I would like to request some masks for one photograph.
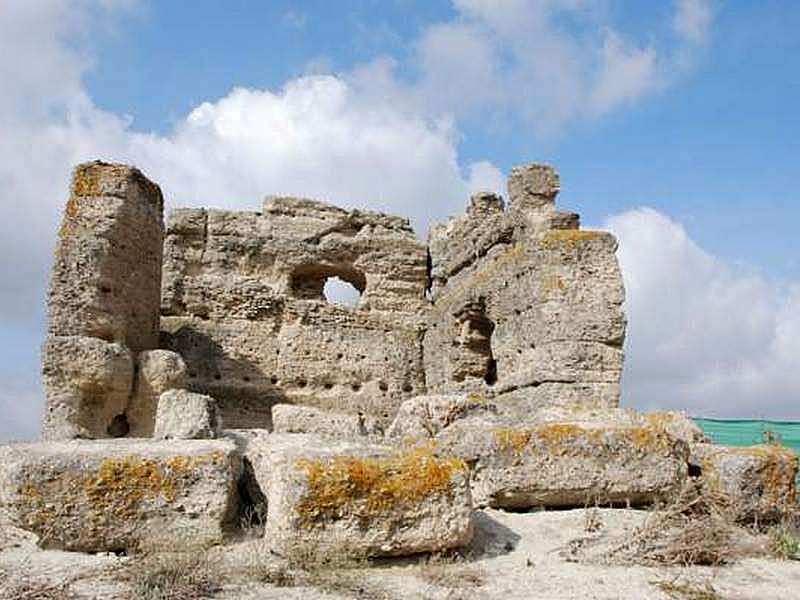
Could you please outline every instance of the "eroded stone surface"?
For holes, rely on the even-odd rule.
[[[650,425],[606,425],[594,423],[579,424],[566,422],[554,422],[530,425],[517,422],[501,423],[481,417],[473,417],[456,422],[436,436],[437,451],[460,457],[471,466],[472,493],[475,505],[520,509],[538,507],[574,507],[595,504],[643,504],[667,498],[678,489],[687,476],[688,444],[669,435],[663,428]]]
[[[360,412],[388,423],[402,398],[425,391],[421,352],[422,321],[417,313],[425,306],[426,248],[417,241],[406,219],[360,211],[346,211],[319,202],[288,198],[269,198],[260,213],[189,210],[174,211],[169,218],[166,241],[162,306],[168,345],[187,360],[191,389],[218,397],[226,422],[233,426],[269,426],[270,405],[286,401],[355,414]],[[352,309],[326,302],[322,290],[327,279],[335,276],[350,283],[362,293],[358,306]]]
[[[44,547],[89,552],[132,550],[143,540],[163,547],[220,542],[224,527],[234,514],[240,458],[231,441],[200,441],[158,442],[151,440],[92,440],[63,442],[18,444],[0,447],[0,502],[14,525],[39,535]]]
[[[128,349],[120,343],[110,343],[94,337],[72,336],[49,336],[42,347],[42,380],[48,396],[43,423],[43,438],[50,439],[90,438],[124,435],[125,429],[115,431],[115,424],[121,421],[128,403],[134,380],[134,361]]]
[[[558,176],[551,168],[537,164],[514,169],[509,180],[510,206],[504,211],[500,200],[485,194],[474,196],[466,214],[433,228],[430,235],[432,301],[424,343],[425,368],[428,393],[480,392],[495,396],[499,404],[513,397],[535,398],[537,405],[583,402],[587,406],[618,405],[625,325],[623,309],[624,291],[615,253],[617,241],[606,232],[577,230],[577,219],[556,210],[553,202],[558,189]]]
[[[131,437],[149,437],[153,434],[157,407],[160,395],[169,390],[183,388],[188,381],[186,364],[178,353],[167,350],[149,350],[139,354],[137,358],[137,373],[135,389],[125,413],[129,424]]]
[[[401,451],[382,446],[330,441],[318,436],[298,434],[273,434],[268,436],[251,437],[246,451],[268,503],[265,539],[275,553],[290,555],[294,547],[308,544],[363,555],[405,555],[455,547],[468,543],[472,535],[472,509],[466,465],[456,458],[436,458],[427,447]]]
[[[715,491],[721,492],[729,498],[738,518],[742,520],[773,520],[786,514],[796,503],[796,480],[798,469],[798,456],[790,449],[773,445],[762,445],[738,448],[703,443],[691,445],[690,461],[704,485]]]
[[[207,395],[189,392],[185,390],[168,390],[160,395],[155,421],[154,437],[158,439],[212,439],[218,437],[222,428],[222,422],[215,399]]]
[[[435,437],[440,431],[458,420],[477,414],[496,414],[498,410],[497,406],[482,395],[477,393],[470,394],[436,395],[421,396],[407,400],[401,406],[393,422],[385,434],[387,438],[396,441],[407,441],[422,440]]]
[[[47,398],[44,426],[45,436],[52,439],[60,438],[121,436],[128,433],[129,426],[124,413],[133,383],[131,354],[157,347],[159,338],[159,308],[163,231],[163,201],[159,187],[148,180],[136,168],[99,162],[80,164],[73,173],[70,194],[59,231],[48,296],[48,335],[42,350],[43,382]]]
[[[324,437],[344,439],[373,438],[383,438],[383,429],[376,419],[362,414],[345,414],[318,409],[313,407],[283,404],[273,406],[272,413],[273,432],[278,433],[304,433],[320,435]]]

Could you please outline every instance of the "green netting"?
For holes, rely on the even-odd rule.
[[[731,420],[695,418],[695,422],[699,425],[706,435],[715,443],[731,446],[749,446],[763,443],[770,437],[800,455],[800,422],[759,420]],[[798,474],[798,485],[800,485],[800,474]]]

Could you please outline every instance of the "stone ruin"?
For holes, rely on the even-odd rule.
[[[58,238],[48,299],[49,325],[42,351],[42,374],[46,397],[42,441],[0,447],[0,518],[37,534],[45,547],[87,551],[133,550],[146,539],[175,544],[187,536],[217,544],[236,531],[243,512],[256,513],[272,551],[283,553],[300,541],[329,546],[342,543],[371,555],[402,555],[461,546],[470,540],[474,508],[488,506],[519,510],[604,504],[647,504],[673,496],[691,476],[736,498],[743,518],[768,515],[793,500],[797,457],[778,448],[729,449],[709,444],[691,420],[678,413],[641,414],[618,407],[625,335],[624,290],[611,233],[580,230],[578,214],[555,209],[560,180],[554,168],[539,163],[513,168],[508,181],[508,203],[495,193],[474,193],[464,214],[432,229],[427,244],[419,242],[407,219],[296,198],[268,196],[260,211],[173,209],[164,225],[162,192],[139,169],[96,161],[76,167]],[[325,281],[335,277],[351,284],[361,294],[354,307],[328,302],[324,294]]]

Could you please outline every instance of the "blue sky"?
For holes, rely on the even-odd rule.
[[[55,230],[73,163],[97,157],[135,163],[163,186],[169,205],[256,206],[263,195],[275,192],[320,196],[345,205],[370,207],[411,216],[422,238],[428,224],[461,210],[471,189],[502,189],[504,174],[515,164],[536,160],[556,164],[562,176],[561,205],[581,213],[584,224],[612,229],[620,239],[620,260],[626,279],[630,325],[624,404],[646,408],[672,407],[703,415],[800,417],[800,254],[795,232],[800,215],[799,183],[800,4],[792,1],[676,0],[643,3],[606,0],[515,0],[272,2],[145,0],[11,0],[0,5],[0,162],[0,199],[7,217],[2,227],[0,374],[7,385],[0,393],[0,438],[34,434],[42,397],[38,384],[38,346],[43,334],[45,284]]]

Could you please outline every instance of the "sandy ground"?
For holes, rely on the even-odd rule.
[[[346,573],[346,578],[323,582],[322,587],[284,587],[243,581],[257,572],[245,567],[244,574],[229,578],[212,598],[254,600],[329,598],[456,600],[572,599],[787,600],[800,600],[800,562],[751,559],[720,567],[629,567],[580,564],[566,560],[571,541],[586,537],[586,510],[577,510],[513,514],[489,509],[476,512],[476,535],[466,560],[454,562],[423,557],[386,561]],[[81,598],[134,598],[120,574],[130,567],[131,558],[108,555],[88,555],[37,549],[34,537],[6,527],[0,537],[0,573],[6,573],[6,589],[19,579],[53,583],[71,581],[69,590]],[[252,562],[262,568],[273,560],[266,556],[262,541],[251,539],[213,550],[211,556],[216,569],[236,571],[236,567]],[[599,535],[615,535],[635,527],[646,514],[638,510],[602,509],[597,512],[601,526]],[[47,600],[59,600],[59,596],[46,596]],[[0,590],[2,600],[10,598]],[[703,590],[707,595],[691,595]]]

